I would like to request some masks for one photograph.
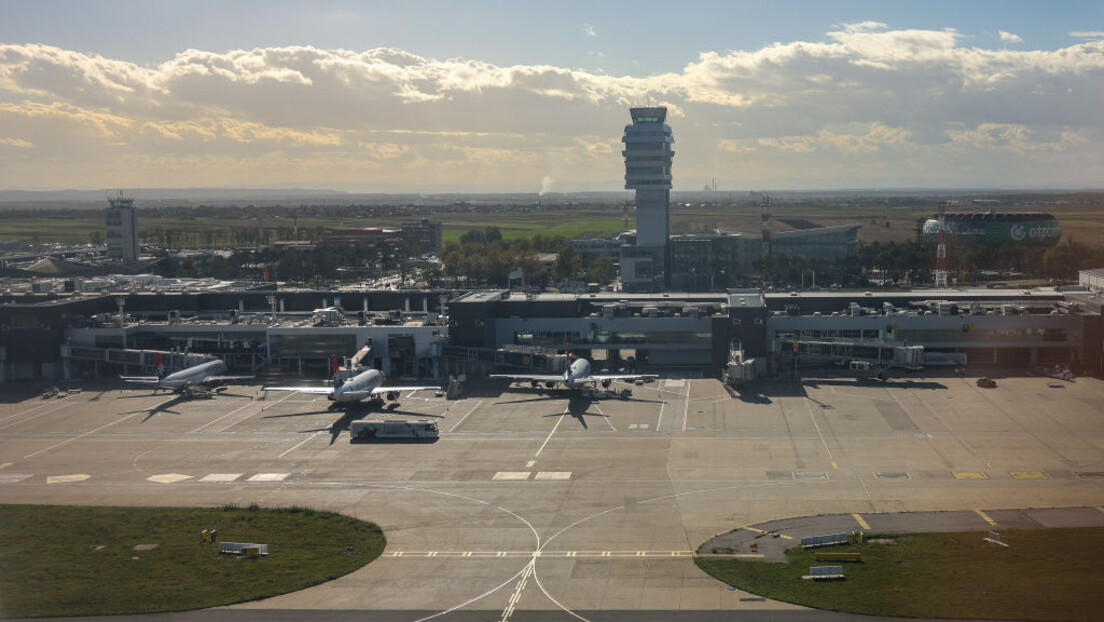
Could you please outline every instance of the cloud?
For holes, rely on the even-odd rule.
[[[582,31],[585,36],[590,38],[594,38],[598,37],[597,32],[593,26],[588,23],[584,22],[582,26]]]
[[[1104,38],[1104,31],[1073,31],[1069,33],[1069,36],[1077,38]]]
[[[1015,43],[1019,43],[1023,41],[1022,37],[1018,35],[1004,30],[999,30],[999,37],[1002,42]]]
[[[0,44],[0,134],[4,152],[24,152],[32,144],[36,158],[4,159],[0,184],[96,185],[127,165],[152,176],[141,185],[163,185],[141,155],[163,164],[179,157],[182,171],[224,184],[283,183],[329,179],[375,183],[534,185],[547,174],[547,161],[561,162],[556,188],[592,184],[617,188],[624,171],[618,142],[630,105],[666,105],[679,144],[675,183],[700,188],[695,179],[731,174],[761,188],[761,179],[808,178],[808,171],[857,171],[873,180],[893,170],[940,179],[967,169],[986,181],[1057,183],[1069,178],[1095,182],[1104,163],[1099,146],[1104,140],[1104,41],[1090,40],[1054,50],[992,49],[962,46],[965,37],[955,30],[894,29],[878,21],[836,25],[821,41],[779,42],[753,49],[703,53],[678,71],[651,75],[612,75],[552,65],[499,65],[466,58],[433,59],[392,47],[358,51],[297,46],[216,52],[188,49],[153,67],[36,44]],[[321,174],[320,161],[332,167]]]

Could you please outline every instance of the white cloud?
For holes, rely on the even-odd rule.
[[[584,22],[582,26],[582,31],[585,36],[591,38],[597,38],[597,32],[593,26],[588,23]]]
[[[1104,38],[1104,31],[1073,31],[1069,33],[1069,36],[1077,38]]]
[[[304,46],[214,52],[188,49],[154,68],[42,45],[0,45],[0,137],[9,154],[33,144],[36,158],[5,159],[0,171],[0,186],[101,184],[94,180],[148,156],[162,163],[180,158],[181,170],[222,184],[281,183],[327,179],[368,183],[509,184],[522,177],[539,186],[548,161],[558,161],[557,188],[571,182],[616,187],[622,174],[618,143],[629,105],[667,105],[679,145],[675,181],[737,174],[757,186],[756,179],[806,178],[809,170],[846,172],[850,166],[873,181],[888,171],[944,179],[967,168],[982,181],[1059,183],[1069,178],[1095,182],[1104,163],[1099,145],[1104,144],[1104,41],[1086,41],[1056,50],[1010,50],[960,46],[963,36],[954,30],[893,29],[879,22],[835,26],[823,41],[796,41],[731,52],[705,52],[678,72],[656,75],[610,75],[550,65],[501,66],[467,58],[431,59],[392,47],[355,51]],[[164,185],[144,163],[128,175],[150,170],[146,185]],[[59,170],[87,176],[83,181],[60,179]],[[320,175],[319,161],[333,168]],[[200,174],[202,166],[220,167]]]
[[[1019,43],[1023,41],[1023,38],[1017,34],[1002,30],[999,30],[999,37],[1002,42],[1015,43]]]

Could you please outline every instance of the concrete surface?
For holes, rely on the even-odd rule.
[[[434,417],[443,434],[432,444],[350,444],[345,429],[352,417],[327,410],[328,401],[298,394],[260,394],[256,386],[234,387],[213,400],[183,401],[113,384],[84,386],[83,393],[48,399],[9,386],[0,397],[0,502],[123,505],[303,505],[338,511],[377,522],[388,536],[388,549],[378,561],[343,578],[306,590],[218,611],[226,619],[251,619],[249,612],[292,619],[346,619],[341,610],[373,611],[373,619],[418,620],[451,611],[450,619],[711,619],[706,612],[739,612],[748,619],[840,619],[731,591],[693,566],[692,553],[714,536],[747,525],[770,530],[773,520],[828,514],[863,517],[875,530],[893,528],[892,512],[964,511],[986,526],[977,509],[1005,528],[1041,523],[1052,527],[1074,519],[1019,508],[1087,506],[1090,513],[1104,501],[1104,382],[1084,377],[1058,391],[1047,387],[1047,378],[1004,378],[997,389],[978,389],[973,379],[917,375],[883,384],[828,377],[788,383],[763,383],[733,398],[717,380],[675,379],[633,388],[634,400],[590,402],[497,383],[469,387],[469,397],[451,403],[425,392],[404,398],[395,410],[362,415],[380,419]]]

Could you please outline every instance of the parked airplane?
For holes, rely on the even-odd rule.
[[[654,374],[591,374],[591,362],[584,358],[579,358],[570,364],[567,370],[561,375],[541,374],[527,375],[500,374],[488,376],[492,378],[506,378],[516,382],[529,382],[532,387],[536,388],[542,384],[549,389],[555,389],[559,384],[569,389],[578,389],[588,385],[593,387],[599,384],[604,388],[609,388],[614,379],[628,381],[655,379],[659,377]],[[569,351],[566,355],[569,361],[572,359]]]
[[[159,354],[155,356],[158,369],[158,376],[131,377],[121,376],[120,378],[126,382],[148,386],[158,390],[171,390],[177,393],[191,394],[197,389],[206,388],[232,381],[252,379],[252,376],[226,376],[222,375],[227,369],[226,364],[221,360],[216,360],[187,368],[171,374],[167,374]]]
[[[386,377],[380,370],[370,369],[360,372],[346,380],[342,380],[338,373],[337,359],[334,355],[331,359],[331,370],[334,380],[333,387],[318,386],[306,387],[262,387],[262,391],[293,391],[308,394],[325,395],[336,404],[353,404],[362,402],[366,399],[378,403],[397,400],[401,391],[432,390],[441,390],[440,386],[421,386],[383,387]]]

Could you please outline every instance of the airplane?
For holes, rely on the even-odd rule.
[[[158,376],[144,376],[140,377],[120,376],[125,382],[150,386],[156,390],[169,390],[189,396],[195,394],[196,390],[232,381],[253,379],[253,376],[226,376],[222,375],[227,369],[226,364],[221,360],[215,360],[193,366],[171,374],[166,373],[160,354],[156,358]]]
[[[345,380],[341,380],[336,356],[331,356],[331,371],[334,381],[332,387],[314,386],[262,387],[261,391],[293,391],[307,394],[326,395],[328,399],[334,402],[334,406],[357,404],[366,399],[377,404],[387,401],[396,401],[402,391],[430,390],[440,390],[441,386],[419,386],[383,387],[387,377],[380,371],[372,368],[360,372]]]
[[[614,380],[632,381],[637,380],[658,379],[656,374],[591,374],[591,362],[584,358],[580,358],[570,363],[567,370],[561,375],[544,374],[524,375],[502,374],[490,375],[489,378],[505,378],[515,382],[529,382],[532,387],[536,388],[542,384],[548,389],[553,389],[560,385],[573,390],[580,389],[587,385],[594,387],[599,384],[604,388],[609,388]],[[569,350],[565,356],[571,362],[571,355]]]

